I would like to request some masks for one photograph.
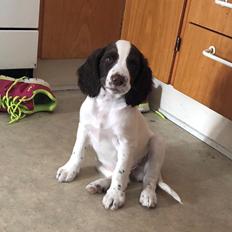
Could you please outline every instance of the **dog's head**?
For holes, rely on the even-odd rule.
[[[79,78],[78,83],[81,91],[91,97],[95,97],[99,94],[101,87],[108,93],[117,96],[124,96],[127,104],[133,106],[140,104],[146,99],[152,87],[152,73],[147,61],[142,54],[134,45],[127,41],[123,40],[120,40],[103,48],[98,49],[95,51],[88,57],[86,62],[79,68],[78,72]]]

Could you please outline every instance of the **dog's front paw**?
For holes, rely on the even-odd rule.
[[[102,202],[105,208],[108,209],[115,210],[123,206],[123,205],[125,201],[125,192],[118,190],[113,189],[109,189],[103,198],[103,200]]]
[[[75,165],[69,162],[68,161],[65,165],[59,168],[56,175],[56,179],[60,182],[71,182],[76,177],[79,172],[79,168]]]
[[[144,189],[141,193],[139,201],[140,202],[142,206],[150,208],[155,208],[157,204],[157,199],[155,191],[148,188]]]

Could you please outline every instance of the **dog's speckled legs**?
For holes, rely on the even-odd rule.
[[[118,152],[118,161],[115,168],[113,172],[112,178],[111,185],[104,197],[102,202],[105,208],[114,210],[119,208],[124,205],[125,199],[125,191],[129,181],[129,176],[131,169],[133,160],[133,156],[131,155],[130,154],[130,150],[127,144],[126,146],[121,145]]]
[[[97,193],[102,193],[107,191],[110,186],[111,182],[111,178],[101,178],[99,179],[98,179],[90,183],[86,186],[86,190],[90,193],[94,194]]]
[[[153,208],[155,207],[157,203],[157,199],[155,190],[160,177],[161,168],[164,160],[165,154],[165,145],[163,139],[158,136],[154,136],[150,139],[149,144],[149,148],[148,159],[145,165],[144,170],[145,176],[144,174],[143,183],[143,190],[141,193],[140,198],[139,200],[142,205],[149,208]]]

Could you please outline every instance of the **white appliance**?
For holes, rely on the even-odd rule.
[[[0,0],[0,69],[32,69],[36,67],[37,63],[38,37],[38,33],[39,11],[40,0]]]

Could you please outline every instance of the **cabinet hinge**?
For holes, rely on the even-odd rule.
[[[177,36],[175,48],[175,52],[178,52],[180,50],[181,42],[181,37]]]

